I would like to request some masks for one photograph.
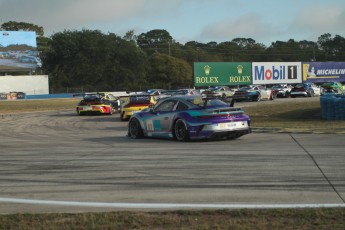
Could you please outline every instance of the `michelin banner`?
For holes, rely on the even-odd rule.
[[[323,82],[345,82],[345,62],[304,62],[303,65],[303,81],[306,82],[322,83]]]
[[[262,85],[269,84],[286,84],[301,83],[302,79],[301,62],[252,62],[252,72],[253,84],[258,84]]]

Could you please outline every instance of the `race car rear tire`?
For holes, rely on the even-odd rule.
[[[81,113],[79,109],[77,107],[76,111],[79,116],[83,116],[84,114],[85,113]]]
[[[174,136],[176,140],[181,141],[185,141],[189,140],[189,136],[186,124],[184,120],[180,119],[179,119],[175,122],[174,127]]]
[[[110,106],[108,115],[112,115],[114,111],[114,107],[112,106]]]
[[[277,95],[273,93],[272,92],[269,99],[272,100],[276,99]]]
[[[125,114],[123,111],[120,115],[120,116],[121,121],[125,121],[128,119],[125,118]]]
[[[129,126],[129,136],[134,139],[142,138],[144,135],[143,136],[143,131],[140,125],[140,122],[135,118],[134,118],[130,121]]]
[[[312,90],[307,92],[307,97],[314,97],[315,95],[314,91]]]
[[[258,94],[258,96],[255,101],[257,102],[261,101],[261,94]]]

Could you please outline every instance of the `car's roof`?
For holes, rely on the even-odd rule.
[[[168,97],[164,98],[165,100],[168,99],[181,99],[188,100],[196,98],[203,98],[199,95],[175,95]]]
[[[172,95],[174,96],[165,97],[160,99],[159,101],[160,103],[169,100],[173,100],[184,101],[188,101],[195,105],[203,102],[203,99],[201,95]]]

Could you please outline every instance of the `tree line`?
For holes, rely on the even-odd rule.
[[[49,75],[50,87],[53,92],[65,92],[67,88],[76,88],[85,91],[143,90],[150,88],[162,88],[167,89],[183,87],[193,87],[193,62],[287,62],[296,61],[300,62],[317,61],[345,61],[345,38],[338,35],[333,36],[328,33],[321,35],[317,42],[309,41],[296,41],[292,39],[272,42],[268,47],[250,38],[235,38],[230,41],[201,43],[196,41],[190,41],[183,44],[177,42],[165,29],[157,29],[136,35],[134,31],[129,31],[122,37],[112,33],[105,34],[98,30],[91,30],[85,29],[78,31],[65,30],[54,34],[49,37],[45,37],[43,27],[28,23],[11,21],[2,24],[0,30],[13,31],[21,30],[28,31],[36,31],[37,37],[37,46],[42,62],[42,67],[38,72]]]

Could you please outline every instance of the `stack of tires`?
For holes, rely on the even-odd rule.
[[[330,94],[326,94],[322,96],[321,95],[320,101],[321,109],[322,119],[327,120],[345,120],[345,97],[344,95]]]
[[[345,96],[343,95],[344,96],[337,97],[335,103],[335,119],[338,120],[345,120]]]
[[[0,93],[0,100],[7,100],[7,93]]]

